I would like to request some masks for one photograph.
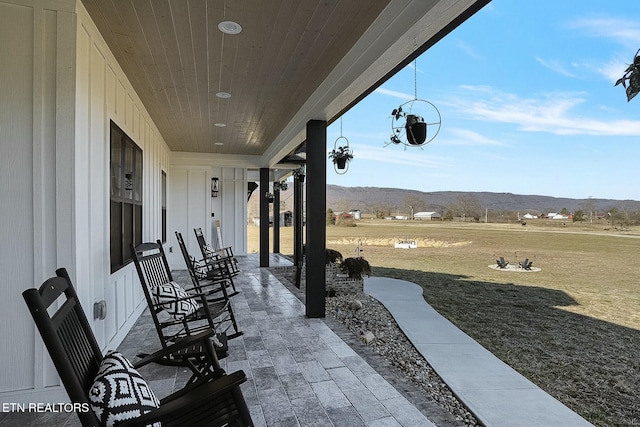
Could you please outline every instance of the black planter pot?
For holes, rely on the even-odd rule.
[[[405,125],[407,141],[411,145],[419,145],[424,143],[426,139],[427,133],[427,126],[423,119],[417,116],[413,115],[407,115],[406,126]]]
[[[346,158],[336,158],[335,161],[335,163],[338,169],[342,169],[341,170],[346,168],[346,164],[347,160]]]

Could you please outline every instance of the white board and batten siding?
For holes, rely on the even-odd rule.
[[[235,255],[246,254],[247,243],[246,228],[247,203],[246,199],[247,189],[246,169],[242,167],[231,167],[215,166],[205,161],[195,165],[182,162],[182,155],[173,153],[170,171],[171,189],[170,202],[171,208],[171,227],[168,231],[169,250],[168,255],[171,268],[176,270],[187,269],[175,236],[176,231],[181,233],[186,242],[189,253],[196,258],[201,258],[201,253],[195,239],[194,228],[201,228],[208,244],[212,244],[216,220],[220,222],[224,246],[232,246]],[[219,178],[219,190],[217,198],[211,196],[211,177]]]
[[[101,347],[106,350],[117,347],[146,305],[134,268],[131,263],[111,275],[109,259],[109,198],[110,120],[114,121],[143,151],[143,240],[155,240],[161,236],[161,173],[167,171],[170,192],[169,150],[152,120],[81,4],[73,0],[0,0],[0,64],[0,82],[3,92],[0,102],[0,198],[1,237],[0,266],[7,280],[0,288],[0,332],[11,344],[0,348],[0,365],[12,368],[0,370],[0,403],[63,402],[66,396],[21,296],[23,289],[37,286],[59,267],[68,268]],[[92,303],[101,300],[108,302],[106,320],[92,320]]]

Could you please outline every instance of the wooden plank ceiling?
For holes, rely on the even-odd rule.
[[[408,0],[157,0],[83,0],[83,4],[145,105],[172,151],[226,155],[262,156],[282,134],[294,117],[363,36],[376,22],[390,4],[412,3]],[[451,16],[439,16],[439,25],[430,32],[435,33],[476,2],[472,0],[420,0],[430,4],[424,11],[435,10],[438,3],[445,11],[458,4]],[[412,28],[397,29],[393,12],[387,9],[388,23],[381,31],[396,39],[402,36],[426,39],[434,34],[407,34]],[[232,20],[243,26],[240,34],[225,34],[219,30],[218,23]],[[228,99],[217,97],[218,91],[232,94]],[[359,95],[357,91],[341,103],[350,102]],[[334,109],[324,113],[330,117],[340,112]],[[385,64],[388,70],[398,63]],[[412,25],[421,22],[414,18]]]

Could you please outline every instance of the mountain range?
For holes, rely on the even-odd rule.
[[[346,187],[334,185],[327,185],[327,207],[337,211],[346,211],[358,209],[364,212],[385,209],[407,213],[413,205],[414,212],[423,211],[434,211],[442,213],[453,206],[476,201],[482,209],[505,211],[531,211],[543,213],[560,212],[564,209],[570,212],[580,210],[587,211],[591,209],[596,211],[605,212],[615,207],[623,207],[635,210],[640,209],[640,202],[631,200],[598,199],[594,198],[584,199],[561,198],[541,195],[525,195],[509,193],[445,191],[429,192],[392,188],[370,187]]]

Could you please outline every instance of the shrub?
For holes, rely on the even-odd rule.
[[[335,225],[336,220],[335,219],[335,215],[334,211],[330,208],[326,210],[326,225]]]
[[[343,260],[340,267],[343,273],[347,273],[350,278],[354,278],[359,279],[363,277],[363,275],[367,275],[367,276],[371,274],[371,268],[369,263],[362,257],[351,257]]]
[[[341,253],[339,251],[327,248],[326,251],[325,260],[325,264],[334,263],[339,262],[337,261],[342,261],[343,257]]]
[[[338,217],[335,223],[336,226],[345,227],[355,227],[356,223],[354,218],[351,214],[343,213],[338,216]]]

